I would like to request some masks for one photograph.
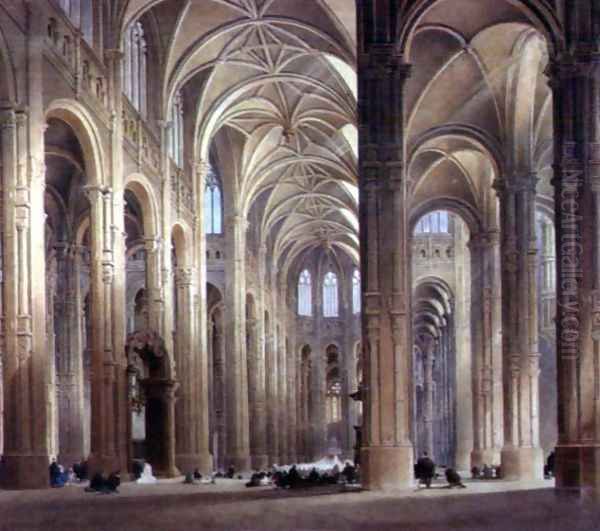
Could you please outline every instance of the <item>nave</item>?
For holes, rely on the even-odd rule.
[[[244,474],[278,465],[315,462],[330,454],[357,463],[366,492],[414,489],[414,463],[426,453],[439,465],[465,471],[492,467],[517,485],[542,480],[547,457],[555,456],[555,491],[587,497],[600,492],[600,73],[600,12],[593,0],[285,0],[0,0],[0,294],[0,473],[4,490],[48,488],[48,467],[55,459],[66,468],[83,461],[91,473],[131,475],[136,467],[150,465],[161,479],[234,470]]]

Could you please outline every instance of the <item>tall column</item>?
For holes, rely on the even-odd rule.
[[[287,462],[291,464],[298,462],[297,440],[298,424],[297,414],[296,389],[297,381],[296,362],[297,356],[295,330],[288,330],[289,336],[289,342],[287,354],[287,404],[286,415],[288,420],[287,429],[288,442],[287,445]]]
[[[34,300],[45,301],[45,286],[44,231],[31,229],[44,226],[44,180],[42,115],[34,111],[29,116],[10,107],[0,108],[0,124],[3,185],[4,239],[3,243],[4,261],[3,276],[14,280],[4,283],[5,319],[4,323],[5,343],[3,363],[5,485],[17,488],[42,488],[48,486],[48,454],[49,412],[47,408],[49,372],[46,347],[46,304],[33,304]],[[41,66],[36,59],[31,67],[35,67],[36,80],[40,83]]]
[[[103,224],[101,239],[96,237],[96,244],[102,245],[102,266],[103,298],[97,301],[103,305],[103,314],[100,318],[104,324],[103,346],[104,350],[104,406],[105,435],[102,464],[107,473],[118,468],[124,475],[128,469],[130,444],[128,437],[129,407],[126,376],[127,363],[124,347],[126,340],[126,263],[123,144],[122,101],[122,53],[116,49],[105,49],[105,56],[108,84],[108,102],[110,110],[110,139],[106,170],[106,182],[100,185],[103,189],[104,210],[100,220]],[[97,260],[101,257],[92,250],[92,256]],[[96,326],[92,312],[92,329]],[[92,373],[95,367],[92,360]]]
[[[570,489],[597,497],[600,492],[600,398],[599,389],[600,314],[600,55],[593,45],[600,36],[600,15],[589,1],[568,0],[563,8],[574,15],[566,21],[566,48],[570,52],[555,57],[550,69],[554,100],[554,168],[557,268],[557,319],[558,417],[559,434],[555,465],[557,489]]]
[[[472,326],[473,334],[472,346],[473,366],[473,409],[474,443],[471,459],[472,466],[495,465],[500,464],[500,454],[503,442],[502,328],[501,276],[500,267],[499,235],[497,231],[489,231],[472,235],[469,245],[471,253]]]
[[[267,345],[265,354],[266,372],[266,390],[267,412],[267,431],[269,435],[267,443],[268,447],[269,464],[280,464],[278,452],[279,447],[278,412],[278,387],[277,383],[278,365],[278,343],[279,339],[277,336],[277,315],[278,315],[276,290],[277,284],[276,279],[277,269],[273,267],[270,273],[269,283],[271,290],[271,316],[268,333],[266,337]]]
[[[83,354],[81,311],[82,306],[80,285],[81,269],[81,251],[78,246],[66,245],[58,249],[57,264],[61,296],[56,298],[55,305],[59,318],[57,324],[57,352],[61,355],[57,365],[57,379],[59,402],[59,463],[74,463],[85,457],[84,453]]]
[[[358,1],[359,65],[360,214],[362,287],[363,293],[363,334],[365,350],[365,392],[362,453],[363,483],[367,489],[389,489],[409,487],[413,482],[413,450],[410,438],[411,414],[411,368],[412,360],[410,241],[408,221],[408,193],[404,170],[405,147],[404,140],[403,89],[410,70],[397,53],[394,44],[394,16],[381,16],[386,3]]]
[[[424,430],[425,434],[424,449],[432,459],[435,459],[434,448],[434,387],[433,370],[435,358],[435,338],[428,337],[423,347],[424,379]]]
[[[496,185],[500,195],[502,232],[503,278],[503,336],[505,393],[504,398],[504,420],[505,440],[501,455],[503,476],[508,479],[541,479],[543,475],[543,453],[539,443],[539,398],[538,389],[539,367],[536,272],[537,246],[535,232],[535,187],[537,179],[534,174],[516,174],[504,181],[499,181]]]
[[[227,461],[238,470],[250,470],[248,402],[248,386],[247,375],[245,305],[246,301],[245,276],[245,241],[246,221],[242,216],[235,214],[228,217],[226,233],[227,249],[226,272],[225,300],[227,309],[226,320],[226,343],[227,369],[226,373],[227,405]]]
[[[269,462],[267,452],[267,407],[265,393],[265,361],[267,346],[266,334],[268,333],[264,319],[265,311],[265,290],[260,288],[256,304],[256,313],[257,317],[254,328],[249,329],[254,333],[253,341],[255,356],[253,361],[254,387],[254,410],[251,422],[254,430],[253,445],[251,450],[252,468],[259,470],[265,470]],[[259,249],[258,264],[258,271],[259,285],[266,286],[266,247],[263,243]]]
[[[90,274],[90,305],[91,337],[89,341],[91,348],[91,454],[89,458],[90,469],[94,472],[99,471],[110,472],[121,468],[118,457],[115,431],[118,427],[119,416],[116,407],[116,370],[113,354],[112,329],[112,291],[113,274],[112,251],[105,239],[110,236],[108,214],[111,191],[98,186],[89,186],[84,188],[90,204],[90,233],[91,239]]]
[[[4,399],[4,450],[5,476],[8,486],[19,488],[39,488],[48,486],[49,417],[48,404],[48,384],[50,380],[46,336],[45,220],[44,203],[45,174],[43,133],[45,125],[42,95],[43,77],[43,55],[45,35],[44,20],[38,4],[27,4],[26,63],[23,67],[27,78],[27,86],[22,98],[27,107],[27,112],[8,107],[0,107],[0,126],[2,157],[4,220],[4,275],[12,281],[4,283],[5,321],[5,348],[3,353]]]
[[[287,281],[284,276],[280,276],[278,284],[279,291],[278,296],[279,305],[278,310],[280,327],[278,371],[277,379],[278,385],[278,407],[279,413],[278,417],[279,447],[280,464],[287,464],[288,454],[288,402],[287,398],[288,390],[288,375],[287,350],[288,346],[287,327]]]
[[[177,306],[176,325],[177,339],[176,358],[177,376],[179,383],[178,400],[176,406],[176,460],[177,466],[182,473],[190,473],[200,466],[202,461],[200,449],[198,401],[197,371],[197,350],[193,342],[194,322],[195,317],[194,304],[194,292],[193,279],[195,275],[191,268],[179,267],[175,271],[175,289],[177,293]]]

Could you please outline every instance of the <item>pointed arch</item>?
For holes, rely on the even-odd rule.
[[[51,102],[47,108],[45,115],[46,121],[53,118],[63,121],[72,129],[80,144],[83,154],[87,184],[95,186],[108,185],[103,162],[105,160],[100,133],[89,111],[80,103],[71,99],[58,99]]]
[[[158,204],[150,182],[145,175],[138,173],[132,173],[125,180],[124,189],[130,191],[136,198],[139,202],[142,209],[143,225],[145,237],[154,237],[159,234],[158,227]]]

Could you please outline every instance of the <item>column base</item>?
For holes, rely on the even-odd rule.
[[[486,463],[489,466],[497,466],[501,464],[501,450],[493,448],[492,449],[476,450],[472,450],[470,458],[471,468],[475,466],[481,469]]]
[[[0,483],[4,488],[11,489],[41,489],[50,487],[49,474],[49,466],[50,460],[48,455],[18,455],[4,454],[4,463],[1,467],[0,478]]]
[[[206,475],[212,474],[213,468],[212,456],[208,453],[204,454],[199,453],[197,454],[177,454],[175,460],[177,467],[182,474],[193,473],[197,468],[201,474]]]
[[[267,470],[269,461],[267,454],[259,454],[257,455],[251,455],[252,470],[262,471]]]
[[[502,450],[501,455],[501,470],[503,479],[512,480],[543,480],[544,457],[542,448],[538,447],[531,448],[513,447],[507,447]]]
[[[406,446],[380,447],[361,447],[361,465],[362,487],[368,490],[398,490],[411,488],[414,484],[413,448],[410,444]]]
[[[561,446],[556,446],[555,462],[556,489],[559,491],[571,491],[575,494],[596,499],[600,497],[600,446],[589,446],[577,445]]]

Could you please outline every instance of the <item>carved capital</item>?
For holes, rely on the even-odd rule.
[[[15,110],[11,107],[2,107],[0,103],[0,130],[11,129],[16,128],[16,115]]]

